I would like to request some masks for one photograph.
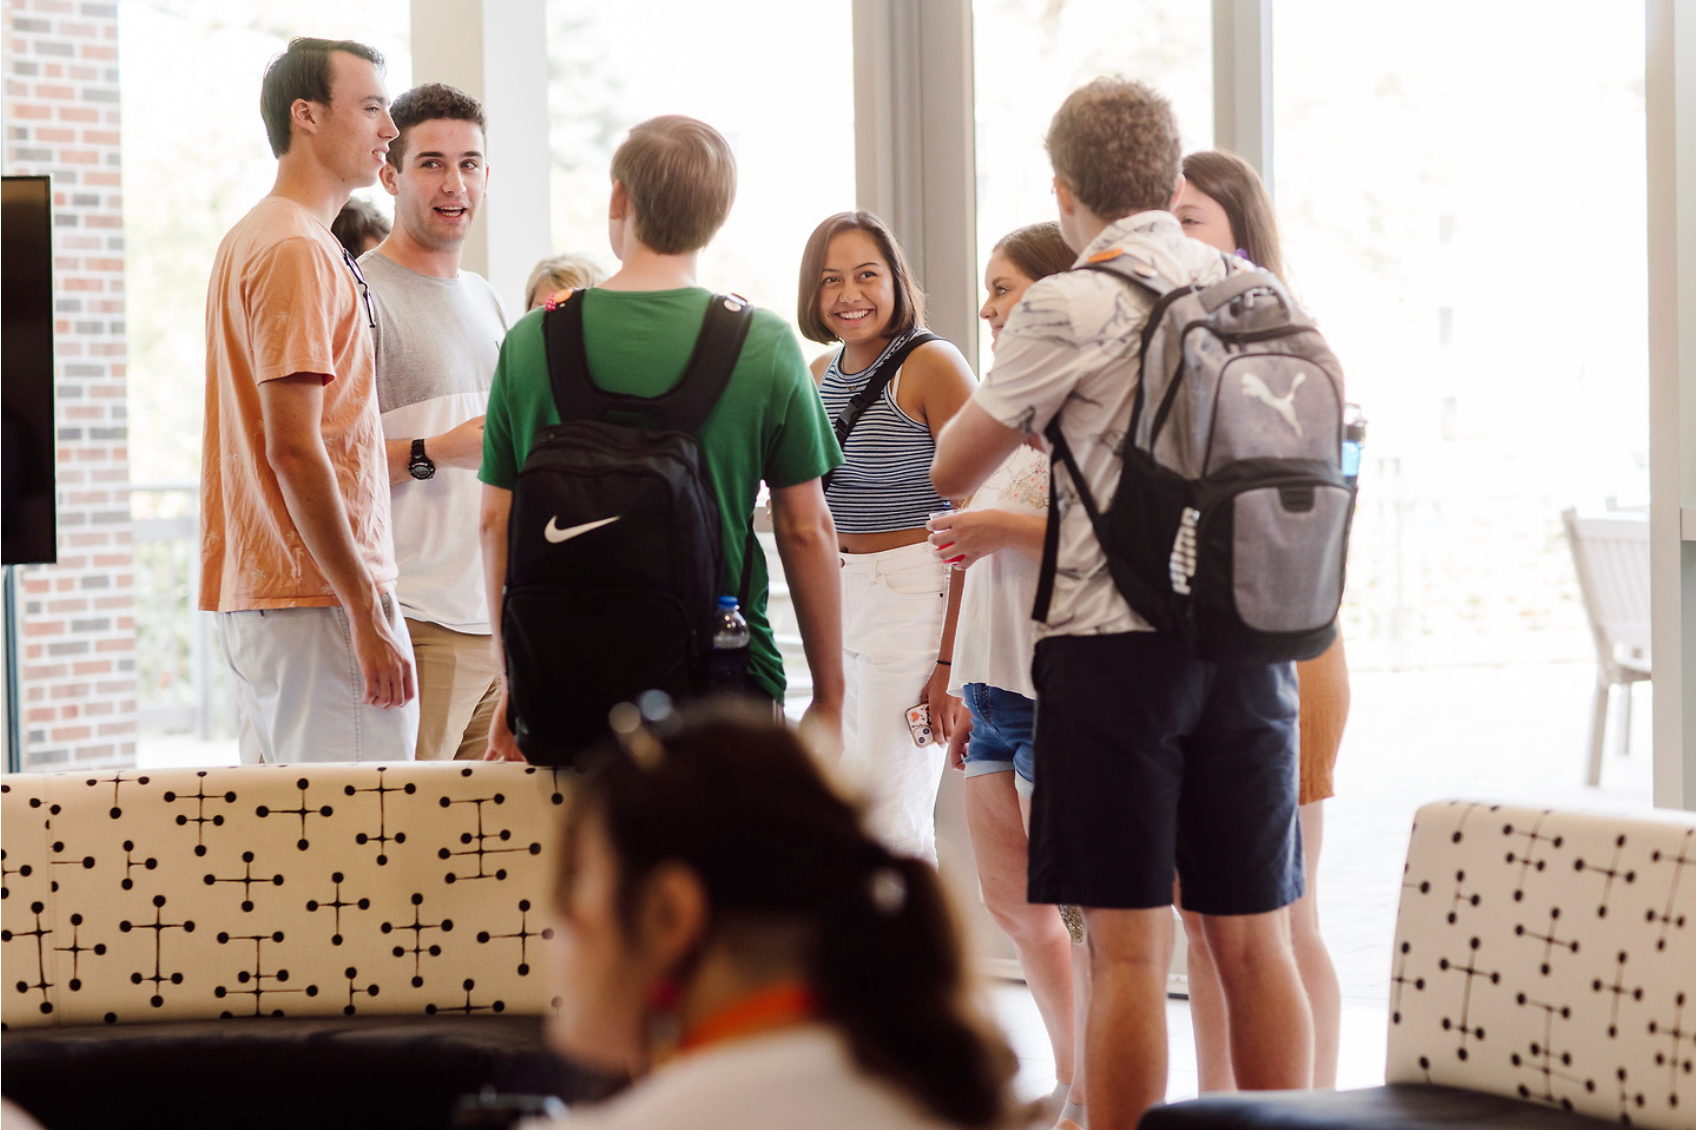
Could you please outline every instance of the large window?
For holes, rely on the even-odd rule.
[[[1477,662],[1524,658],[1586,658],[1589,652],[1558,512],[1569,504],[1642,504],[1647,498],[1644,23],[1642,7],[1583,0],[1527,6],[1438,1],[1414,7],[1357,4],[1346,0],[1284,0],[1274,7],[1274,126],[1277,205],[1293,284],[1321,321],[1371,422],[1350,582],[1350,658],[1359,663]]]
[[[1172,100],[1187,150],[1204,149],[1212,144],[1211,16],[1208,6],[1184,0],[1128,5],[1116,0],[975,0],[973,8],[979,272],[997,238],[1018,227],[1055,218],[1051,170],[1043,144],[1050,120],[1068,93],[1099,75],[1120,75],[1149,83]],[[986,370],[990,352],[987,330],[981,336],[979,355]]]
[[[553,251],[585,251],[616,268],[607,243],[606,220],[611,156],[630,127],[658,114],[682,113],[705,121],[724,133],[737,157],[739,184],[735,208],[701,262],[701,284],[712,289],[737,292],[793,321],[797,269],[806,237],[825,215],[854,207],[855,180],[852,21],[848,8],[768,0],[747,0],[731,10],[677,0],[623,5],[586,0],[552,0],[547,8],[551,62]]]

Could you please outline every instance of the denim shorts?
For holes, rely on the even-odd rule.
[[[964,758],[964,771],[968,777],[1008,771],[1016,773],[1015,788],[1028,797],[1034,786],[1034,729],[1035,701],[1019,694],[982,683],[969,683],[962,688],[963,699],[972,716],[973,727]]]

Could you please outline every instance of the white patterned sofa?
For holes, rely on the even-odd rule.
[[[0,788],[4,889],[0,902],[4,1092],[49,1127],[144,1125],[448,1125],[456,1097],[483,1087],[577,1098],[607,1087],[548,1054],[539,1029],[551,1002],[543,964],[564,788],[551,769],[478,763],[390,763],[7,776]]]
[[[1216,1096],[1154,1109],[1139,1124],[1147,1130],[1278,1127],[1284,1130],[1492,1127],[1580,1128],[1606,1123],[1671,1130],[1696,1129],[1696,819],[1681,815],[1639,819],[1451,802],[1420,808],[1409,845],[1394,946],[1385,1087],[1349,1091]]]

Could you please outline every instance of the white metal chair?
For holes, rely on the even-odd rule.
[[[1651,680],[1649,524],[1646,516],[1624,511],[1582,517],[1570,507],[1562,515],[1597,653],[1597,681],[1591,721],[1588,785],[1599,785],[1607,721],[1616,686],[1623,689],[1624,705],[1618,728],[1618,747],[1623,755],[1629,748],[1633,685]]]

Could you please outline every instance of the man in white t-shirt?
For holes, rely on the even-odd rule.
[[[498,697],[498,670],[492,653],[478,530],[483,413],[507,321],[496,292],[482,276],[460,269],[464,241],[484,197],[488,176],[483,108],[477,100],[451,87],[433,82],[398,96],[390,110],[400,134],[390,146],[380,181],[395,200],[395,224],[387,239],[359,259],[375,305],[376,381],[388,463],[400,606],[416,653],[421,717],[416,753],[419,759],[481,759]]]
[[[1201,914],[1228,1003],[1230,1047],[1237,1081],[1244,1089],[1302,1088],[1311,1084],[1312,1022],[1290,947],[1285,907],[1302,893],[1301,847],[1296,815],[1296,686],[1293,664],[1208,664],[1190,656],[1181,640],[1151,629],[1119,593],[1068,470],[1057,472],[1058,567],[1051,611],[1039,630],[1033,674],[1038,696],[1029,899],[1083,907],[1092,983],[1085,1051],[1092,1126],[1128,1127],[1164,1095],[1166,1079],[1165,983],[1173,942],[1173,874],[1181,876],[1183,905]],[[1116,489],[1137,380],[1140,339],[1153,299],[1105,272],[1073,269],[1034,283],[1002,330],[992,371],[939,438],[932,480],[944,496],[969,495],[1028,434],[1041,433],[1056,418],[1093,497],[1107,507]],[[1147,86],[1119,79],[1098,79],[1070,95],[1054,118],[1047,138],[1063,238],[1079,255],[1078,266],[1127,254],[1175,283],[1210,284],[1234,268],[1226,257],[1187,236],[1169,209],[1180,185],[1180,141],[1169,103]]]

